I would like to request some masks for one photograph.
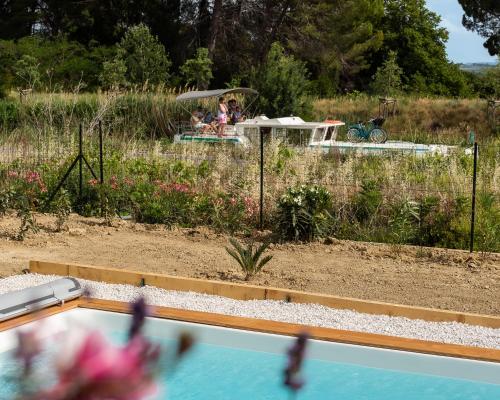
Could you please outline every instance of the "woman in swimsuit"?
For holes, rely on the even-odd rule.
[[[218,137],[222,137],[224,133],[225,127],[227,123],[227,118],[228,108],[224,101],[224,97],[220,97],[222,98],[219,98],[218,119],[219,126],[218,129]]]

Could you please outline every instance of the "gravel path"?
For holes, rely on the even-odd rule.
[[[381,315],[364,314],[348,310],[335,309],[315,304],[301,304],[267,300],[255,300],[247,301],[235,300],[217,296],[188,292],[169,291],[149,286],[140,288],[129,285],[109,284],[79,279],[82,286],[88,289],[94,298],[122,301],[130,301],[141,294],[145,296],[149,304],[183,309],[286,322],[315,326],[372,333],[480,347],[500,349],[500,329],[495,329],[469,325],[453,322],[433,322]],[[0,294],[33,286],[51,281],[61,277],[32,274],[27,274],[8,277],[0,280]]]

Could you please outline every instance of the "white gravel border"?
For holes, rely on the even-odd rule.
[[[316,304],[287,303],[283,301],[265,300],[255,300],[245,301],[191,292],[170,291],[149,286],[140,288],[131,285],[111,284],[78,279],[82,286],[90,291],[91,296],[95,298],[128,302],[143,294],[150,304],[175,308],[270,320],[337,329],[380,334],[438,342],[496,349],[500,349],[500,329],[496,329],[453,322],[434,322],[382,315],[365,314],[349,310],[336,309]],[[0,294],[49,282],[61,278],[60,276],[25,274],[0,279]]]

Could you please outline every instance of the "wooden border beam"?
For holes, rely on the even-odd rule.
[[[375,334],[316,327],[273,321],[248,318],[154,306],[152,317],[237,329],[289,336],[295,336],[302,332],[308,332],[313,339],[349,344],[444,356],[477,360],[500,363],[500,350],[448,344]],[[130,307],[129,303],[96,299],[77,299],[69,302],[62,306],[54,306],[36,313],[22,316],[0,323],[0,332],[10,329],[53,315],[79,307],[110,312],[129,313]]]
[[[500,328],[500,317],[452,311],[441,310],[371,301],[284,289],[215,281],[125,270],[121,269],[58,263],[42,261],[30,261],[30,272],[34,273],[59,275],[109,283],[138,285],[143,284],[170,290],[195,292],[226,297],[239,300],[278,300],[297,303],[311,303],[339,309],[348,309],[369,314],[396,316],[438,322],[456,322],[493,328]]]

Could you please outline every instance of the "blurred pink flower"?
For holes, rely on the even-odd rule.
[[[112,189],[116,190],[118,188],[118,184],[117,177],[113,175],[110,179],[110,185]]]
[[[230,203],[233,207],[234,206],[237,204],[237,199],[235,197],[231,197],[230,199]]]
[[[14,171],[8,171],[7,174],[8,177],[11,178],[18,178],[19,176],[18,172]]]
[[[134,184],[134,180],[130,179],[132,178],[125,177],[123,180],[123,183],[129,186],[135,185]]]
[[[155,370],[159,360],[160,350],[158,346],[152,344],[140,335],[135,335],[124,347],[117,347],[107,342],[99,332],[92,332],[87,336],[69,364],[61,367],[58,373],[58,381],[54,387],[35,396],[35,400],[141,400],[156,394],[157,388],[153,379]]]
[[[89,185],[93,187],[94,187],[98,184],[98,180],[96,179],[90,179],[88,182]]]
[[[41,344],[37,334],[35,330],[29,330],[25,331],[20,331],[17,333],[18,341],[18,346],[14,356],[18,359],[23,363],[24,373],[26,375],[30,373],[31,371],[33,361],[36,357],[41,351]]]

